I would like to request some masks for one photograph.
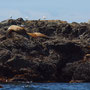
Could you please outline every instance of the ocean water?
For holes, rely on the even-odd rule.
[[[0,84],[1,85],[4,87],[2,88],[0,88],[0,90],[90,90],[90,83],[25,83],[19,84],[21,83],[15,84],[16,83],[12,84],[9,83],[9,84]]]

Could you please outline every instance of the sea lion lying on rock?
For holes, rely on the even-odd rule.
[[[48,38],[48,36],[43,34],[39,32],[29,33],[27,33],[24,27],[19,26],[15,25],[11,25],[8,29],[7,35],[11,37],[12,33],[12,32],[16,32],[17,33],[25,36],[26,34],[26,36],[37,37],[43,37]]]
[[[86,54],[84,57],[84,61],[90,61],[90,54]]]
[[[8,28],[7,35],[10,36],[12,35],[12,32],[15,32],[22,35],[26,35],[27,36],[28,35],[24,27],[21,27],[16,25],[12,25]]]
[[[33,33],[29,33],[27,34],[33,37],[44,37],[48,38],[48,36],[43,34],[39,32],[35,32]]]

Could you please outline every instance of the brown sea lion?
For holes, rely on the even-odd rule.
[[[7,36],[11,37],[12,36],[12,32],[15,32],[22,35],[27,36],[28,36],[28,35],[24,27],[19,26],[15,25],[11,25],[8,29],[7,34]]]
[[[84,61],[90,61],[90,54],[86,54],[84,57]]]
[[[11,25],[8,29],[8,33],[17,32],[18,33],[22,33],[20,34],[26,33],[26,31],[24,27],[22,27],[15,25]]]
[[[32,33],[26,33],[29,35],[33,37],[44,37],[48,38],[48,36],[39,32],[36,32]]]
[[[28,36],[29,38],[29,36],[34,37],[41,37],[50,38],[48,36],[39,32],[27,33],[24,27],[19,26],[15,25],[11,25],[8,29],[7,35],[10,37],[12,36],[12,32],[15,32],[24,36]]]

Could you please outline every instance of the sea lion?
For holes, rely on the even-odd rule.
[[[7,35],[10,37],[12,36],[12,32],[15,32],[24,36],[28,36],[29,39],[30,35],[32,37],[41,37],[50,38],[48,36],[39,32],[27,33],[24,27],[19,26],[15,25],[11,25],[8,29]]]
[[[25,28],[20,26],[15,25],[11,25],[8,29],[9,34],[10,33],[15,32],[22,34],[24,34],[25,33],[26,35],[26,31]]]
[[[7,36],[11,37],[12,36],[12,32],[15,32],[24,36],[28,36],[29,38],[29,36],[26,31],[24,27],[19,26],[15,25],[11,25],[8,29],[7,34]]]
[[[69,83],[81,83],[85,81],[83,80],[73,80],[69,81]]]
[[[33,37],[44,37],[48,38],[48,36],[39,32],[35,32],[31,33],[26,33],[29,35]]]
[[[84,61],[90,61],[90,54],[86,54],[84,57]]]

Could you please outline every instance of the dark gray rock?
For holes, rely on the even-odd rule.
[[[21,18],[19,18],[15,20],[11,19],[7,21],[4,21],[0,23],[0,73],[1,71],[0,76],[3,77],[3,78],[0,78],[0,79],[2,82],[4,77],[5,80],[8,79],[8,82],[15,81],[15,82],[20,81],[26,81],[45,82],[53,81],[62,82],[68,82],[72,80],[79,80],[88,82],[90,81],[89,72],[89,61],[87,61],[87,58],[85,63],[84,58],[85,54],[90,54],[90,26],[86,23],[68,23],[63,21],[57,20],[33,20],[31,21],[27,20],[25,21]],[[10,25],[14,25],[24,26],[26,30],[26,34],[28,32],[40,32],[48,36],[50,38],[46,38],[40,37],[34,38],[30,36],[29,37],[29,38],[25,35],[14,32],[12,33],[12,37],[7,37],[7,30]],[[8,72],[8,74],[5,73]]]

